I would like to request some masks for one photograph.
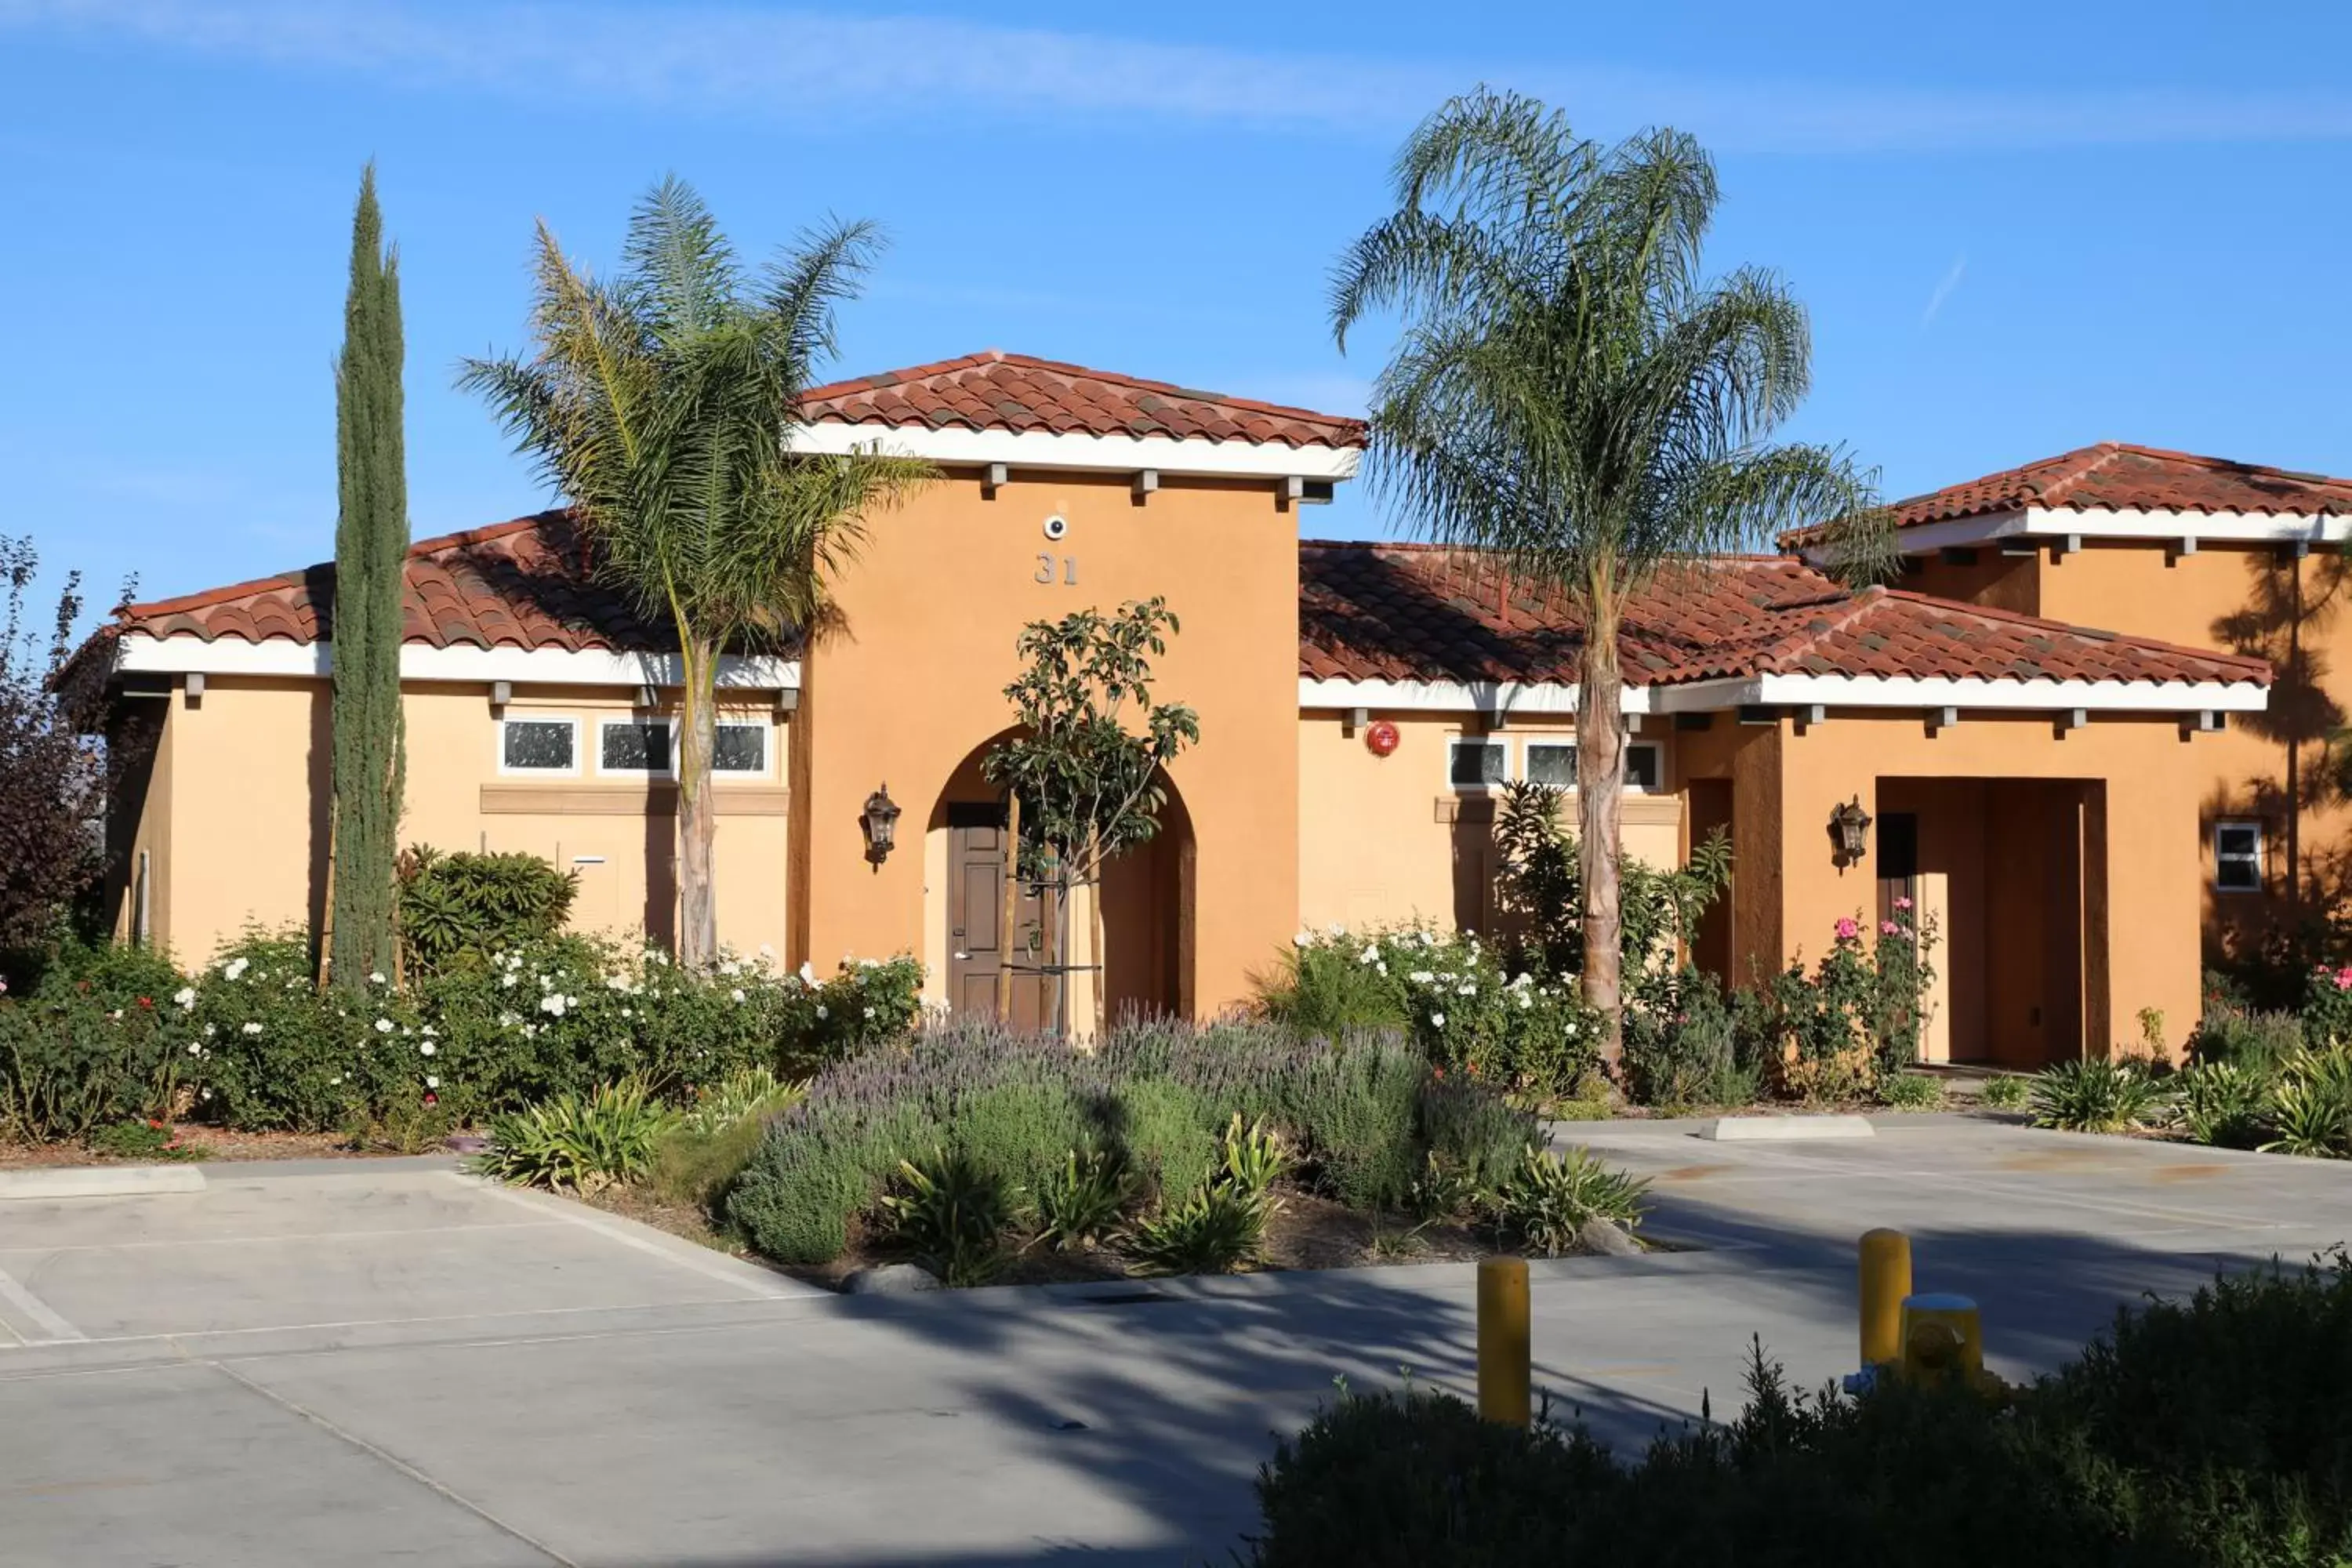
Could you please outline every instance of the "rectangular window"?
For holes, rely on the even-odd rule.
[[[719,721],[716,728],[712,765],[715,773],[763,774],[768,771],[766,753],[769,728],[765,723]]]
[[[1449,782],[1458,791],[1482,791],[1491,789],[1508,780],[1507,746],[1500,740],[1478,737],[1451,739],[1448,756]]]
[[[1529,741],[1526,746],[1526,774],[1527,780],[1569,791],[1576,788],[1578,747],[1572,741]],[[1663,786],[1662,747],[1651,742],[1628,742],[1625,752],[1624,789],[1638,793],[1654,793]]]
[[[672,725],[667,720],[606,720],[600,723],[599,771],[606,773],[666,774],[670,771]]]
[[[2260,892],[2263,888],[2262,826],[2257,820],[2220,820],[2213,826],[2214,886],[2221,892]]]
[[[567,718],[509,718],[501,721],[500,772],[510,773],[572,773],[577,771],[577,721]]]

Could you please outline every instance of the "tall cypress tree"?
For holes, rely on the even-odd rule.
[[[354,219],[343,346],[337,371],[339,499],[334,600],[331,623],[333,841],[331,976],[340,988],[359,989],[372,973],[392,973],[395,959],[394,862],[404,775],[399,667],[407,543],[402,376],[404,351],[395,256],[384,248],[372,164],[364,172]]]

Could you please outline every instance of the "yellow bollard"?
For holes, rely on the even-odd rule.
[[[1496,1257],[1481,1260],[1477,1279],[1478,1409],[1483,1418],[1525,1427],[1531,1419],[1529,1297],[1528,1264],[1522,1258]]]
[[[1909,1237],[1903,1232],[1880,1227],[1863,1234],[1859,1246],[1860,1315],[1860,1364],[1865,1368],[1899,1361],[1904,1353],[1903,1303],[1912,1293],[1912,1264]]]
[[[1955,1294],[1916,1294],[1902,1301],[1902,1372],[1906,1378],[1926,1379],[1957,1377],[1975,1386],[1982,1382],[1983,1360],[1980,1313],[1973,1300]]]

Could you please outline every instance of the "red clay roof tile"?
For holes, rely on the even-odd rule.
[[[1795,559],[1750,557],[1696,563],[1657,578],[1628,608],[1618,652],[1629,685],[1670,684],[1717,678],[1798,673],[1868,677],[2246,682],[2267,685],[2272,672],[2264,661],[2170,645],[1876,587],[1852,592]],[[1572,684],[1577,679],[1582,628],[1571,607],[1500,581],[1491,563],[1464,552],[1429,546],[1307,542],[1301,551],[1300,675],[1323,679]]]
[[[2028,506],[2063,509],[2308,516],[2352,514],[2352,480],[2124,443],[2104,442],[1892,503],[1898,528],[2016,510]],[[1781,542],[1794,547],[1817,540],[1822,530],[1810,527],[1783,535]]]
[[[1360,421],[992,350],[955,359],[812,388],[800,405],[809,422],[964,427],[973,429],[1239,440],[1290,446],[1362,447],[1366,430]]]

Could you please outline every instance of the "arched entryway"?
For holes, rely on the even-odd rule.
[[[1103,955],[1094,954],[1094,889],[1075,889],[1065,910],[1049,889],[1021,884],[1007,903],[1011,858],[1004,795],[982,775],[982,762],[1002,734],[972,749],[942,787],[925,825],[925,925],[929,997],[959,1016],[997,1016],[1007,1000],[1013,1023],[1045,1027],[1058,1010],[1056,963],[1072,965],[1067,993],[1070,1026],[1077,1034],[1091,1030],[1098,983],[1111,1020],[1131,1014],[1190,1016],[1192,1010],[1193,834],[1181,795],[1162,774],[1166,800],[1154,839],[1107,866],[1100,890]]]

